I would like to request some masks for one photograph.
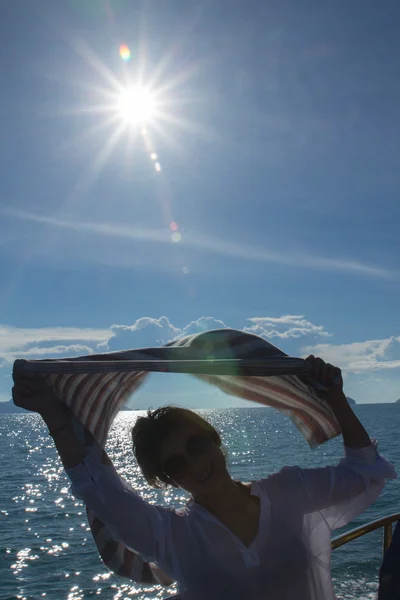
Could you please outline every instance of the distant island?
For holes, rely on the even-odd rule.
[[[350,405],[356,405],[356,401],[350,397],[346,396],[347,400]]]
[[[396,404],[400,404],[400,399],[396,400],[398,401],[395,401]]]
[[[19,407],[18,407],[14,404],[12,400],[11,400],[4,402],[0,402],[0,414],[4,414],[27,413],[28,411]]]

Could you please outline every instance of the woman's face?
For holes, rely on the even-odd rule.
[[[212,440],[209,434],[198,425],[189,422],[179,428],[173,430],[162,444],[160,450],[160,457],[163,470],[166,475],[180,487],[191,493],[194,497],[216,491],[229,477],[226,466],[225,458],[221,449]]]

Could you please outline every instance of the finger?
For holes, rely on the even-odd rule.
[[[317,359],[312,354],[305,359],[309,369],[309,374],[311,378],[317,380],[318,378],[318,371],[319,369]]]
[[[14,387],[14,393],[21,397],[26,398],[30,397],[37,396],[39,395],[37,390],[35,390],[30,387],[18,384]]]
[[[327,366],[327,372],[326,377],[327,383],[333,383],[335,379],[335,377],[337,373],[337,368],[332,365],[328,363]]]
[[[38,381],[43,380],[43,379],[42,375],[35,373],[23,373],[21,374],[14,374],[14,377],[19,380],[21,379],[29,381]]]
[[[328,372],[328,367],[326,363],[321,359],[319,359],[319,381],[324,384],[326,384],[328,380],[327,376]]]
[[[15,384],[19,386],[23,386],[31,390],[38,391],[43,388],[46,384],[42,377],[35,374],[31,375],[23,375],[15,378],[14,379]]]
[[[27,389],[20,386],[14,386],[12,389],[12,397],[15,403],[17,403],[23,401],[30,396],[32,396],[32,393],[28,390]]]
[[[336,385],[343,385],[342,373],[340,368],[334,367],[334,370],[332,378],[332,383]]]
[[[13,373],[13,376],[14,382],[18,382],[22,381],[29,382],[33,383],[36,382],[44,381],[43,377],[40,375],[36,373]]]
[[[309,371],[310,376],[313,376],[315,365],[315,358],[312,354],[305,359],[305,363],[307,364]]]
[[[32,395],[32,390],[29,388],[24,386],[18,385],[20,386],[16,386],[15,390],[17,394],[26,396],[31,395]]]
[[[323,368],[324,364],[321,358],[317,357],[316,356],[313,366],[313,374],[316,380],[322,383],[322,378]]]
[[[18,381],[20,382],[15,383],[13,387],[13,389],[19,392],[27,393],[31,393],[32,392],[31,387],[27,382],[23,381]]]
[[[20,388],[16,387],[18,388],[14,388],[12,394],[13,400],[17,401],[25,402],[26,400],[30,400],[38,397],[36,393],[32,393],[32,391],[25,388]]]

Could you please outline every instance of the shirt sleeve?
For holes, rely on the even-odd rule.
[[[336,466],[313,469],[302,469],[298,467],[287,467],[271,477],[276,479],[270,482],[269,486],[279,498],[283,506],[291,504],[291,510],[300,511],[305,514],[320,512],[331,530],[341,527],[349,522],[374,502],[383,488],[386,478],[397,478],[394,466],[377,451],[376,442],[369,446],[357,449],[345,447],[345,458]]]
[[[85,503],[107,527],[116,540],[121,542],[142,556],[146,561],[164,565],[168,564],[171,519],[173,511],[148,503],[138,496],[130,485],[119,476],[112,465],[103,464],[98,454],[94,449],[90,449],[83,462],[65,471],[71,482],[71,491],[74,496]]]

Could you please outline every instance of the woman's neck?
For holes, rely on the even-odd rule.
[[[216,490],[213,491],[206,494],[197,495],[194,497],[194,501],[205,508],[214,515],[216,515],[230,511],[234,511],[243,507],[248,500],[250,495],[250,488],[229,478]]]

